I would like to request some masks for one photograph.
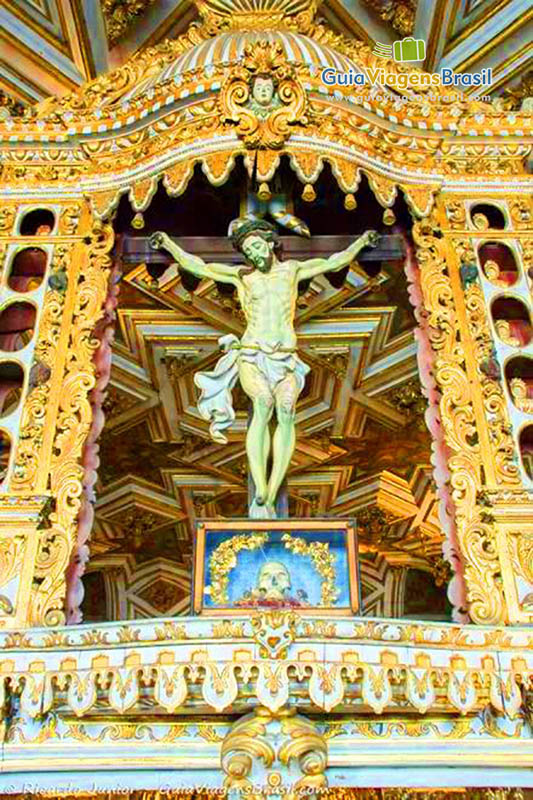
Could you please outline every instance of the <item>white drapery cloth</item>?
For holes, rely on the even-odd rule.
[[[290,373],[294,373],[300,393],[304,385],[306,374],[311,370],[298,356],[294,351],[289,352],[281,350],[243,346],[233,333],[219,338],[219,344],[226,352],[218,361],[213,372],[198,372],[194,377],[194,382],[201,392],[198,404],[198,410],[203,418],[210,421],[210,434],[213,440],[220,443],[227,443],[227,437],[221,432],[232,424],[235,419],[231,392],[238,378],[239,362],[243,360],[256,366],[267,381],[272,393],[281,381]]]

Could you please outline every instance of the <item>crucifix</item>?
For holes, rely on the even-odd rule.
[[[251,519],[275,519],[277,495],[288,468],[295,447],[295,412],[297,399],[303,388],[309,367],[298,356],[294,321],[299,283],[327,272],[340,270],[348,266],[363,249],[377,246],[379,238],[375,231],[366,231],[343,250],[327,257],[318,257],[302,260],[277,258],[279,242],[276,229],[265,220],[242,218],[233,223],[231,229],[231,243],[244,257],[246,265],[238,266],[219,263],[209,263],[183,249],[165,233],[156,233],[149,239],[153,248],[166,250],[183,269],[195,275],[235,286],[246,318],[246,329],[241,340],[232,334],[221,337],[219,343],[225,352],[213,371],[195,374],[195,382],[201,392],[198,407],[201,415],[210,421],[210,435],[216,442],[228,442],[223,432],[235,420],[231,392],[238,379],[251,401],[254,410],[247,431],[246,446],[249,468],[256,489],[248,510]],[[269,424],[275,412],[277,425],[271,442]],[[272,452],[272,470],[267,475],[267,465]]]

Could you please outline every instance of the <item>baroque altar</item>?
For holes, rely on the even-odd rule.
[[[532,117],[437,87],[406,89],[407,103],[389,86],[324,84],[323,69],[367,74],[386,63],[367,44],[335,31],[309,0],[271,0],[264,4],[203,0],[186,32],[137,54],[124,66],[62,97],[45,100],[23,116],[0,119],[0,404],[0,666],[3,715],[1,791],[16,795],[49,790],[57,796],[185,792],[352,796],[375,800],[410,796],[522,800],[533,767],[532,709],[533,535],[533,396],[531,286],[533,278]],[[389,60],[386,68],[398,79],[412,68]]]

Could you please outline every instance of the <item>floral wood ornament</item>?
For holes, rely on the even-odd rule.
[[[221,89],[220,106],[222,115],[225,122],[236,126],[237,133],[248,149],[277,149],[282,147],[294,130],[293,126],[306,126],[308,122],[306,115],[307,99],[305,91],[294,70],[286,61],[280,44],[263,40],[245,47],[241,64],[235,68]]]

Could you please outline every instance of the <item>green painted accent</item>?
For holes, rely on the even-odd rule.
[[[412,61],[422,61],[425,57],[425,40],[416,40],[411,37],[406,38],[394,42],[393,47],[394,60],[399,62]]]

